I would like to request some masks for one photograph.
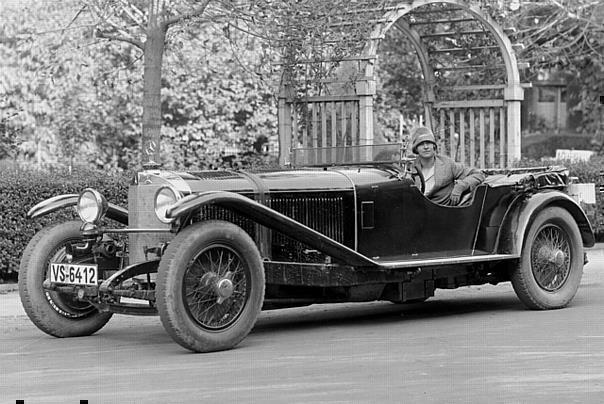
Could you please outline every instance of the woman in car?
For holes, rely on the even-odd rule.
[[[433,132],[429,128],[421,126],[414,129],[412,133],[412,151],[418,156],[415,162],[416,169],[423,174],[425,182],[425,195],[434,202],[442,205],[457,206],[460,202],[462,195],[467,192],[471,192],[474,188],[484,181],[485,177],[483,172],[475,168],[467,167],[463,164],[459,163],[448,157],[436,153],[437,146]]]

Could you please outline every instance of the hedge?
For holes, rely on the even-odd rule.
[[[563,166],[569,169],[570,173],[570,176],[578,178],[578,183],[600,183],[600,174],[604,169],[604,156],[594,156],[588,161],[573,161],[567,160],[545,159],[536,160],[534,159],[523,159],[516,163],[517,167],[558,166]]]
[[[533,159],[539,158],[543,156],[556,156],[556,149],[587,150],[593,150],[594,146],[593,141],[593,136],[587,135],[563,134],[541,133],[543,134],[523,135],[521,150],[521,154],[524,158]]]
[[[71,173],[64,169],[45,171],[23,168],[11,163],[3,162],[0,167],[0,280],[15,279],[19,264],[20,258],[24,248],[35,233],[49,224],[77,218],[74,209],[64,209],[46,216],[33,219],[26,218],[27,211],[37,203],[51,197],[62,194],[78,193],[85,188],[90,187],[97,189],[111,202],[127,208],[127,191],[132,174],[112,174],[84,169],[75,171]]]

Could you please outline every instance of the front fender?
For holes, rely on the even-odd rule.
[[[32,207],[27,213],[27,217],[32,219],[38,217],[43,216],[61,209],[76,205],[78,200],[79,194],[63,194],[45,200]],[[107,217],[125,225],[128,224],[128,210],[115,204],[109,203],[106,217]]]
[[[196,210],[205,205],[217,205],[231,210],[251,219],[257,223],[285,234],[326,254],[342,261],[350,265],[370,267],[379,266],[376,262],[346,246],[314,230],[309,227],[247,197],[232,192],[222,191],[208,191],[202,193],[189,195],[178,201],[167,210],[166,216],[170,218],[176,218],[184,216]]]
[[[522,248],[525,236],[529,227],[537,214],[547,207],[552,206],[558,206],[567,210],[574,218],[579,228],[584,247],[592,247],[595,243],[595,237],[591,226],[584,212],[578,203],[568,195],[556,190],[548,190],[550,191],[539,192],[517,201],[513,207],[508,211],[503,220],[497,239],[497,251],[501,253],[520,255]]]

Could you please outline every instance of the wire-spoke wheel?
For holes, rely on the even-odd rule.
[[[536,235],[531,252],[531,266],[533,274],[538,285],[543,289],[549,292],[554,292],[560,289],[564,284],[569,276],[571,268],[571,250],[569,238],[565,232],[559,227],[555,225],[546,225],[540,229],[539,233]]]
[[[176,342],[186,348],[196,352],[208,352],[232,348],[247,336],[254,324],[261,309],[264,297],[264,272],[260,255],[254,242],[245,231],[231,223],[219,221],[209,221],[195,224],[180,232],[170,244],[160,264],[157,283],[157,305],[161,320],[166,330]]]
[[[217,244],[206,249],[193,259],[186,271],[183,286],[183,293],[187,310],[191,316],[200,326],[209,330],[220,330],[229,327],[239,316],[245,307],[246,299],[249,294],[248,286],[249,272],[237,252],[228,246]]]
[[[38,328],[51,335],[58,337],[70,337],[90,335],[102,328],[111,318],[112,313],[102,313],[95,307],[89,303],[77,299],[75,295],[44,290],[42,284],[48,276],[50,262],[67,262],[67,250],[84,243],[81,238],[80,222],[72,221],[45,228],[34,236],[24,251],[20,266],[18,282],[21,301],[27,315]],[[92,255],[81,257],[72,263],[88,263],[93,261]]]
[[[512,272],[512,284],[517,294],[524,304],[531,309],[554,309],[564,307],[570,302],[576,293],[582,277],[583,257],[582,242],[578,227],[573,217],[564,209],[557,207],[549,207],[540,212],[535,218],[525,237],[521,260],[517,268]]]

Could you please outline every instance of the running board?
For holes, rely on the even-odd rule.
[[[485,255],[465,256],[441,258],[419,259],[388,261],[378,261],[380,267],[388,269],[411,268],[434,266],[438,266],[462,264],[490,261],[496,261],[516,259],[520,258],[520,255],[506,254],[494,254],[492,255]]]

